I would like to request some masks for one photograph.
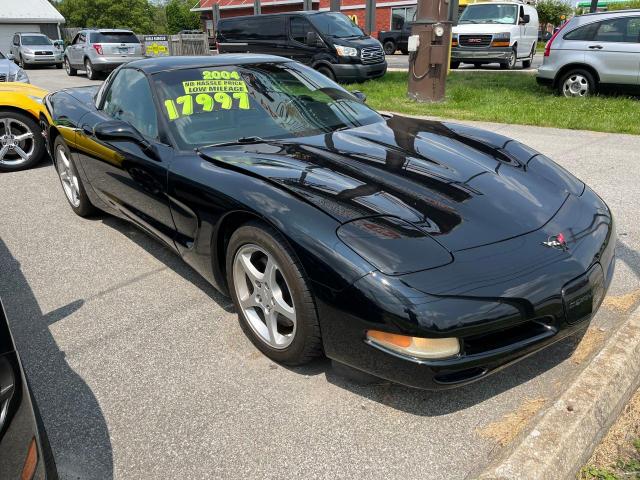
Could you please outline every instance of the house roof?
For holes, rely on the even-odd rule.
[[[2,6],[0,9],[0,23],[64,23],[65,19],[51,4],[48,0],[1,0]]]

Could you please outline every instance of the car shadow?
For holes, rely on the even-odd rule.
[[[103,224],[117,231],[139,246],[166,266],[201,290],[222,308],[226,311],[232,313],[236,311],[230,298],[226,296],[216,289],[204,278],[184,261],[178,254],[168,248],[160,241],[143,230],[130,223],[105,213],[98,217]]]
[[[77,300],[46,314],[42,311],[32,290],[21,270],[20,264],[13,256],[4,242],[0,238],[0,296],[4,304],[12,333],[46,429],[60,476],[65,478],[113,479],[113,455],[108,426],[99,403],[91,389],[66,361],[65,354],[58,346],[49,327],[83,307],[84,299]]]

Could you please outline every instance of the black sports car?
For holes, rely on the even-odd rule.
[[[473,381],[585,327],[602,301],[613,274],[615,237],[613,218],[607,206],[590,188],[543,155],[514,140],[464,125],[381,115],[365,105],[361,95],[349,93],[322,75],[291,60],[270,56],[222,55],[211,57],[172,57],[131,62],[113,72],[102,86],[67,89],[45,97],[53,123],[48,130],[48,143],[67,199],[76,213],[85,217],[99,208],[132,222],[164,242],[213,285],[233,298],[244,330],[259,349],[275,361],[298,365],[323,354],[334,360],[387,379],[420,388],[441,388]]]
[[[37,408],[31,396],[29,387],[18,355],[16,351],[2,303],[0,302],[0,479],[49,480],[58,478],[54,460]]]

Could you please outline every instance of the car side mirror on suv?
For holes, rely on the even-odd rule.
[[[524,15],[523,15],[521,19],[520,24],[526,24],[530,23],[530,15],[526,14]]]
[[[311,47],[323,47],[324,43],[322,39],[317,32],[312,31],[307,33],[306,40],[306,44]]]

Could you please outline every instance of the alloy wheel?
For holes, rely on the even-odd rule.
[[[563,92],[565,97],[586,97],[589,93],[590,87],[588,79],[584,76],[580,74],[573,74],[568,77],[564,82],[563,87]]]
[[[76,208],[80,206],[80,195],[79,182],[77,176],[66,151],[63,146],[59,145],[56,150],[55,154],[56,158],[56,164],[59,176],[66,196],[70,203]]]
[[[85,69],[87,78],[92,79],[93,79],[93,72],[91,63],[87,60],[85,63]]]
[[[272,348],[277,349],[284,349],[292,343],[296,333],[296,312],[291,292],[282,270],[273,256],[261,247],[254,244],[246,244],[237,250],[233,263],[233,276],[235,292],[242,312],[249,325],[262,341]]]
[[[70,75],[71,70],[70,65],[68,58],[65,58],[64,63],[65,70],[68,75]]]
[[[0,164],[16,167],[29,161],[33,156],[35,149],[34,132],[23,122],[13,118],[2,118],[0,121]]]

